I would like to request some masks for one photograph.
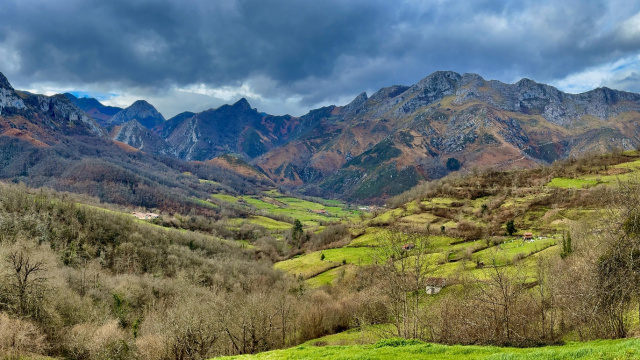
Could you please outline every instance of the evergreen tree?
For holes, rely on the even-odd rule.
[[[509,236],[513,236],[517,230],[514,224],[514,221],[512,220],[508,220],[506,224],[506,230]]]
[[[300,248],[302,244],[301,244],[303,236],[303,228],[302,224],[299,219],[294,220],[294,225],[292,229],[291,236],[292,244]]]

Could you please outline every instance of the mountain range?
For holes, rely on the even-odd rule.
[[[395,85],[381,89],[370,96],[363,92],[347,105],[322,107],[300,117],[271,115],[259,112],[245,100],[198,113],[186,112],[167,120],[150,104],[141,100],[124,109],[105,106],[95,99],[78,98],[70,94],[47,97],[14,90],[4,76],[0,77],[0,137],[20,138],[35,147],[50,146],[63,138],[94,137],[128,150],[156,156],[175,158],[193,164],[217,164],[225,168],[241,168],[246,175],[247,167],[253,166],[252,176],[279,186],[293,188],[306,194],[341,198],[353,201],[377,201],[409,189],[421,181],[440,178],[452,171],[492,168],[532,167],[562,158],[596,152],[636,148],[640,143],[640,95],[601,87],[581,94],[565,93],[551,86],[524,79],[512,84],[485,80],[480,75],[438,71],[411,86]]]

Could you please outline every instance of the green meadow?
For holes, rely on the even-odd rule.
[[[604,340],[585,342],[572,342],[559,346],[551,346],[536,348],[517,348],[486,346],[467,346],[453,345],[453,346],[425,343],[418,341],[392,338],[379,341],[373,344],[363,345],[333,346],[325,346],[303,345],[289,349],[272,351],[251,355],[228,357],[223,359],[272,360],[334,359],[339,360],[347,360],[368,359],[372,360],[417,359],[434,360],[439,359],[502,360],[520,359],[525,360],[541,359],[548,360],[581,359],[585,360],[596,359],[640,359],[640,339],[610,340]],[[359,334],[352,332],[350,336],[354,342],[362,338]]]

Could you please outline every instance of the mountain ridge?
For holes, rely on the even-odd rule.
[[[72,103],[95,119],[101,126],[107,126],[108,120],[112,118],[115,114],[122,110],[122,108],[110,106],[103,105],[101,102],[94,98],[83,97],[79,98],[74,95],[70,93],[64,93],[63,95],[69,99]]]
[[[632,149],[640,144],[640,95],[601,87],[579,94],[564,93],[555,87],[524,78],[513,84],[485,79],[477,74],[436,71],[410,86],[397,85],[381,88],[370,96],[364,91],[344,106],[328,106],[312,110],[300,117],[271,115],[259,112],[245,99],[197,113],[184,112],[166,121],[151,104],[140,99],[108,120],[112,139],[149,153],[170,156],[187,161],[207,161],[226,154],[234,154],[255,167],[278,185],[298,189],[310,195],[327,195],[357,201],[383,199],[408,189],[421,181],[436,179],[453,171],[445,165],[450,157],[462,163],[462,171],[487,167],[498,168],[527,167],[589,152],[609,151],[615,148]],[[7,90],[0,90],[0,111],[11,103],[20,104],[21,99]]]

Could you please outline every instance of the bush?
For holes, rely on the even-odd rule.
[[[7,357],[25,355],[28,353],[33,354],[43,354],[47,347],[45,337],[41,330],[34,324],[24,320],[11,318],[5,313],[0,313],[0,356]]]
[[[460,161],[455,158],[452,157],[447,159],[446,164],[447,169],[451,171],[455,171],[459,170],[461,166]]]

